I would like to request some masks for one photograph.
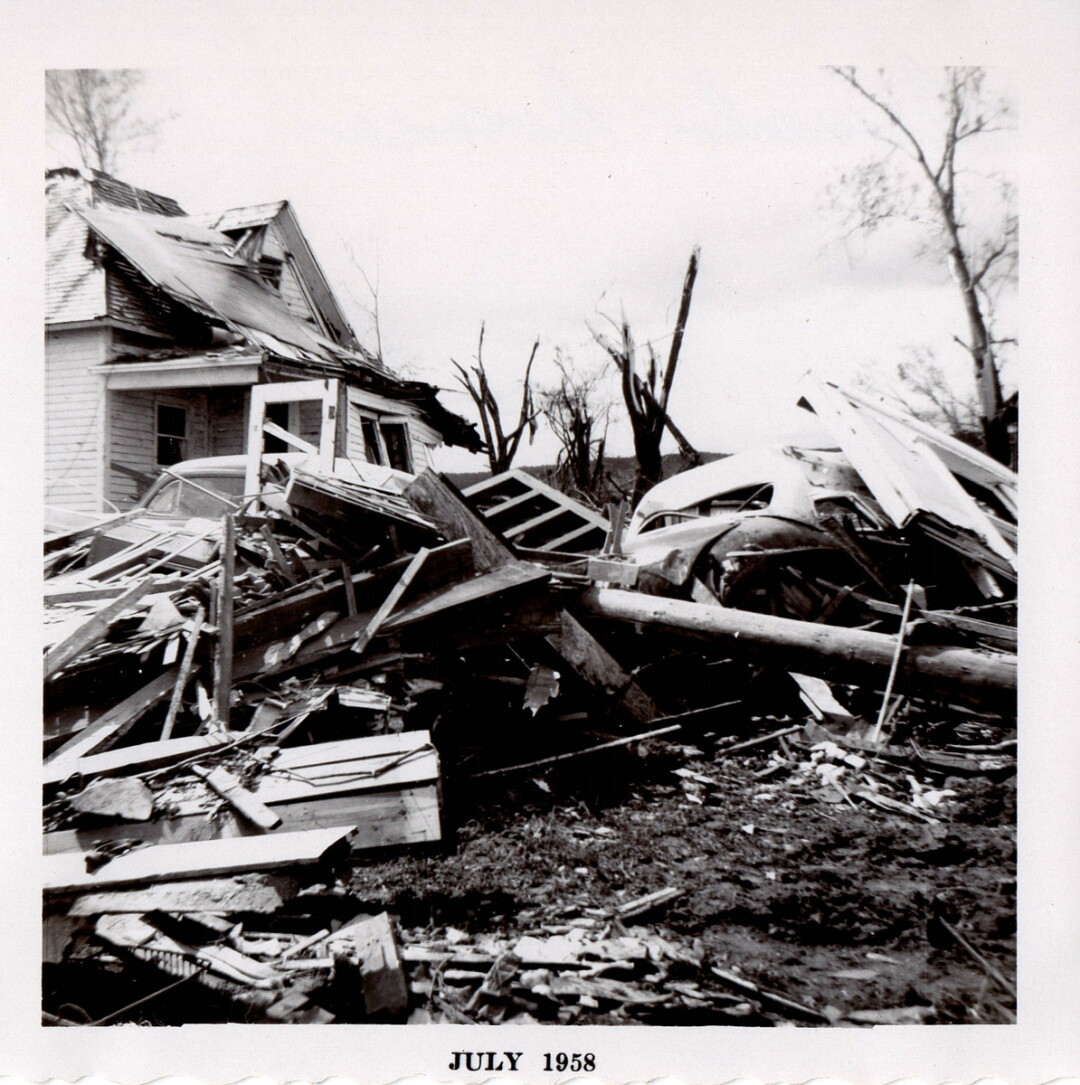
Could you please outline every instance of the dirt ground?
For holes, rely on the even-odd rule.
[[[399,918],[404,941],[440,945],[445,938],[500,945],[525,935],[547,938],[579,930],[637,937],[659,935],[678,950],[675,962],[625,974],[654,992],[674,983],[690,984],[687,996],[672,1003],[577,1006],[553,1016],[525,1001],[524,1019],[599,1024],[730,1024],[845,1023],[872,1023],[876,1011],[882,1023],[1006,1023],[1016,1010],[1006,985],[1015,983],[1015,780],[1007,774],[946,779],[943,786],[953,792],[927,821],[845,799],[805,774],[812,754],[793,745],[783,765],[767,746],[726,757],[654,741],[647,749],[590,755],[515,781],[447,781],[446,812],[452,835],[436,855],[407,854],[355,866],[347,890],[359,908],[386,909]],[[610,916],[620,904],[670,886],[682,895],[649,913],[611,925]],[[767,995],[736,1005],[707,997],[719,985],[714,969],[751,982]],[[769,994],[817,1011],[803,1016]]]

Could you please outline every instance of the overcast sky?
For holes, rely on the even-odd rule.
[[[913,347],[930,346],[960,382],[970,380],[965,354],[951,336],[966,333],[960,297],[943,266],[917,258],[918,233],[901,228],[845,243],[826,190],[846,171],[880,150],[867,130],[873,115],[837,77],[814,65],[739,68],[717,24],[691,36],[673,20],[637,36],[630,27],[583,35],[532,15],[523,18],[462,20],[427,34],[388,19],[371,29],[378,44],[346,67],[239,63],[226,67],[158,66],[147,70],[139,107],[149,116],[173,113],[152,150],[124,154],[120,177],[175,198],[191,213],[287,197],[364,340],[373,339],[363,281],[348,253],[378,287],[383,355],[402,372],[453,389],[451,357],[467,363],[486,320],[485,360],[512,412],[531,343],[540,336],[539,382],[550,380],[553,349],[560,346],[584,367],[603,361],[586,325],[603,330],[624,311],[640,343],[650,339],[666,354],[689,252],[701,245],[700,269],[672,401],[672,416],[697,448],[726,452],[761,439],[815,439],[812,418],[794,407],[797,379],[806,370],[845,381],[861,368],[890,373]],[[905,118],[936,140],[941,69],[907,62],[890,71]],[[977,167],[1015,172],[1013,136],[990,137]],[[611,452],[630,452],[629,427],[616,423],[609,436]],[[551,461],[553,441],[541,438],[519,461]],[[443,396],[448,406],[471,416],[471,406],[459,389]],[[54,165],[74,160],[61,141],[48,148]],[[1013,93],[1005,72],[990,77],[1001,93]],[[464,466],[461,454],[443,460],[446,467]]]

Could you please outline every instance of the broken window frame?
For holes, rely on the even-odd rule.
[[[365,452],[366,462],[409,473],[414,473],[415,457],[408,418],[400,415],[382,414],[371,408],[352,402],[350,406],[350,423],[354,422],[360,426]],[[396,450],[388,438],[388,432],[395,432],[400,436],[401,444]]]
[[[267,403],[266,408],[265,420],[273,422],[291,433],[298,433],[300,427],[299,404],[294,402]],[[287,453],[295,450],[283,439],[273,434],[264,433],[263,446],[263,453]]]
[[[253,386],[251,390],[246,449],[245,492],[257,506],[261,485],[262,450],[267,406],[276,403],[298,403],[318,400],[321,404],[320,436],[318,449],[297,437],[296,446],[314,455],[321,469],[332,474],[337,443],[340,382],[335,379],[272,383]]]

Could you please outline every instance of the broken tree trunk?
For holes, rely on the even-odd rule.
[[[587,612],[602,618],[643,623],[695,635],[726,640],[751,650],[774,655],[788,668],[811,673],[827,673],[849,681],[884,680],[897,650],[894,636],[664,598],[646,596],[621,590],[590,588],[579,599]],[[1017,682],[1016,657],[961,648],[912,645],[905,649],[896,676],[896,689],[930,689],[962,691],[970,696],[998,695],[1003,701],[1014,702]]]

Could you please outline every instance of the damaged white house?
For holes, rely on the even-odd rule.
[[[359,343],[285,200],[204,215],[187,215],[175,201],[129,185],[98,171],[61,168],[47,171],[45,482],[47,507],[90,513],[129,508],[160,470],[182,460],[246,453],[251,433],[262,437],[265,452],[318,448],[334,456],[411,471],[428,466],[430,450],[443,442],[476,449],[480,439],[471,425],[439,404],[433,385],[400,379]],[[293,381],[296,393],[264,385]],[[258,407],[255,430],[249,426],[253,400]]]

